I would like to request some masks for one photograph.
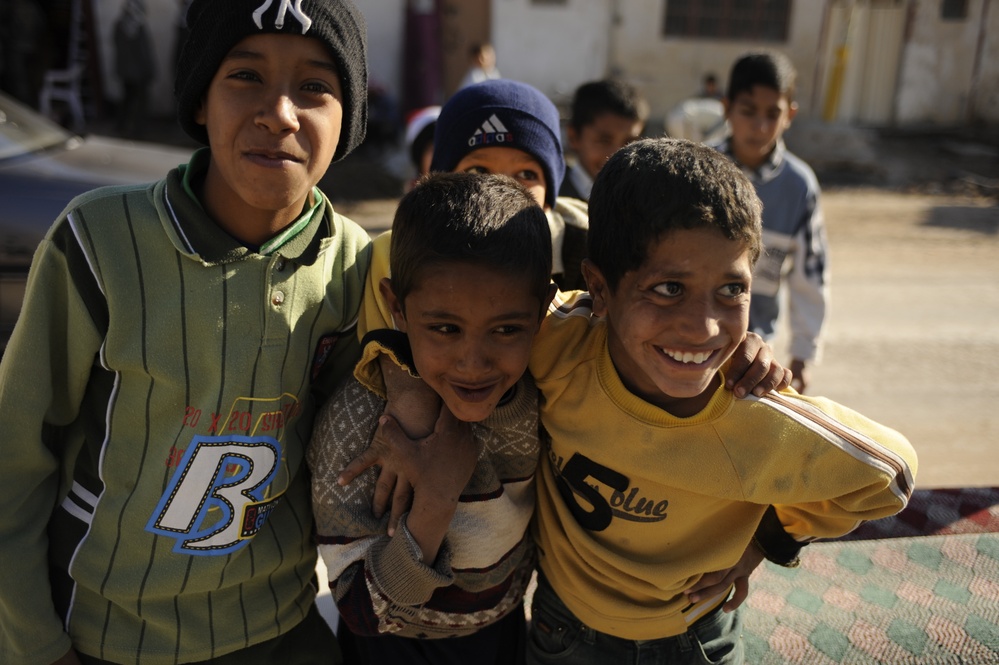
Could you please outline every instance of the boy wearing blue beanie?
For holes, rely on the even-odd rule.
[[[342,662],[336,639],[314,607],[316,551],[305,452],[315,411],[359,357],[355,327],[371,250],[367,232],[337,213],[316,185],[332,160],[343,158],[363,140],[366,122],[366,35],[362,16],[349,0],[194,0],[187,15],[190,34],[178,67],[175,92],[182,128],[206,146],[155,184],[97,189],[73,200],[38,246],[30,274],[25,305],[0,366],[0,420],[6,433],[0,444],[0,499],[8,508],[0,522],[0,662],[9,665],[123,663],[146,665],[205,662],[310,664]]]
[[[542,93],[528,84],[506,79],[496,79],[469,86],[460,90],[444,105],[437,122],[431,171],[492,173],[510,176],[526,187],[546,212],[552,234],[553,254],[553,278],[562,290],[585,289],[580,266],[586,256],[587,214],[585,202],[556,195],[565,172],[558,111],[552,102]]]

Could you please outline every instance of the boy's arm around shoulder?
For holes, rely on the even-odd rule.
[[[0,418],[5,434],[0,440],[0,500],[5,507],[0,524],[0,560],[5,568],[0,578],[0,663],[54,663],[72,647],[52,603],[47,563],[49,542],[46,527],[51,514],[67,490],[78,440],[70,440],[67,428],[77,417],[91,370],[97,358],[102,336],[100,325],[106,325],[106,309],[98,285],[66,221],[55,225],[35,252],[20,318],[0,364]]]
[[[760,467],[756,485],[767,490],[784,530],[799,541],[838,537],[850,532],[864,521],[891,516],[905,508],[913,490],[918,457],[910,442],[900,433],[868,418],[851,409],[824,398],[800,396],[791,391],[767,394],[760,402],[781,413],[781,429],[773,434],[788,434],[779,454],[769,454],[771,460]]]
[[[354,633],[369,635],[398,631],[402,626],[387,619],[409,615],[413,607],[426,602],[437,588],[449,585],[454,579],[450,566],[450,551],[445,541],[432,565],[424,564],[419,546],[403,521],[392,537],[386,533],[388,517],[376,518],[369,507],[378,474],[372,469],[365,471],[350,484],[342,485],[336,481],[341,468],[368,445],[374,436],[384,401],[351,378],[338,390],[317,415],[307,458],[312,478],[312,497],[319,550],[328,571],[333,597],[344,620]]]

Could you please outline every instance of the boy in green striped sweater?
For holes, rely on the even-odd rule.
[[[190,33],[175,83],[180,122],[189,135],[207,146],[156,184],[99,189],[73,200],[39,245],[31,271],[24,308],[0,368],[0,419],[6,432],[0,445],[0,498],[7,509],[0,521],[0,662],[11,665],[49,663],[328,663],[340,661],[336,640],[314,608],[316,555],[305,452],[317,406],[357,360],[356,318],[369,261],[369,238],[357,225],[336,213],[316,185],[332,160],[341,159],[363,140],[366,117],[366,40],[362,15],[346,0],[195,0],[188,14]]]

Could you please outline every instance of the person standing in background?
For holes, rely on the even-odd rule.
[[[496,54],[492,45],[488,43],[480,43],[472,46],[469,53],[471,62],[469,69],[459,85],[459,89],[478,83],[493,79],[503,78],[496,66]]]
[[[156,65],[148,28],[144,0],[127,0],[114,26],[115,68],[122,85],[122,96],[117,125],[118,133],[122,136],[132,138],[137,136],[145,119],[148,102],[148,92],[151,82],[156,78]]]
[[[818,181],[811,167],[786,149],[782,136],[792,123],[798,108],[794,99],[796,71],[788,56],[771,50],[746,54],[732,66],[724,107],[730,130],[729,137],[716,147],[735,161],[751,180],[763,204],[763,231],[764,253],[755,267],[749,329],[769,340],[774,337],[780,312],[782,291],[786,290],[791,341],[790,345],[792,386],[800,392],[806,392],[809,382],[809,368],[820,359],[822,334],[829,301],[828,249]]]

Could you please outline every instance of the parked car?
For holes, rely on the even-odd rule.
[[[112,137],[75,135],[10,97],[0,93],[0,349],[5,347],[21,308],[28,269],[37,245],[56,218],[74,196],[99,186],[148,182],[162,178],[171,168],[188,161],[192,150],[173,146],[120,140]]]

